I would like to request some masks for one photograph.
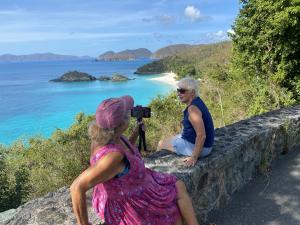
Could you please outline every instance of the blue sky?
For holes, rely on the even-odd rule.
[[[118,51],[143,47],[153,51],[165,46],[179,43],[196,44],[212,43],[228,39],[227,33],[239,11],[239,0],[192,0],[188,1],[178,0],[54,0],[1,0],[0,5],[0,55],[5,53],[18,54],[25,54],[51,52],[59,54],[84,55],[97,56],[108,50]]]

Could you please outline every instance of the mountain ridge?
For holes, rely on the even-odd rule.
[[[127,49],[119,52],[109,51],[107,51],[103,53],[96,58],[96,61],[109,61],[130,60],[135,60],[141,58],[145,58],[160,59],[180,53],[180,52],[188,50],[196,47],[201,45],[180,44],[174,44],[176,45],[171,45],[160,48],[156,51],[152,52],[146,48],[131,49]]]
[[[96,61],[110,61],[129,60],[133,60],[143,58],[150,58],[150,57],[152,54],[153,53],[149,50],[145,48],[140,48],[136,49],[127,49],[119,52],[109,51],[106,52],[100,55],[96,58]]]

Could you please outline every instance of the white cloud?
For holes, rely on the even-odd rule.
[[[199,20],[201,17],[200,10],[194,6],[190,5],[186,7],[184,12],[185,16],[189,18],[192,22]]]
[[[201,38],[204,42],[210,43],[214,42],[225,41],[229,40],[227,33],[221,30],[220,30],[216,32],[208,32],[204,34],[206,35],[202,35]]]
[[[221,30],[217,32],[216,31],[216,36],[224,36],[225,33]]]
[[[234,30],[233,29],[229,29],[228,28],[227,33],[231,34],[235,34]]]

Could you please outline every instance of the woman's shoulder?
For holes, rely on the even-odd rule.
[[[191,113],[193,114],[197,113],[195,114],[202,114],[202,113],[201,109],[196,105],[192,104],[188,107],[188,111],[190,115]]]
[[[124,155],[124,153],[122,149],[119,145],[115,144],[107,144],[107,145],[97,148],[92,154],[90,159],[91,163],[92,165],[92,163],[97,161],[101,158],[111,153],[116,153],[116,152],[122,155]]]

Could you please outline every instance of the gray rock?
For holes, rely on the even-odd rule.
[[[4,212],[0,213],[0,224],[4,223],[6,221],[10,220],[16,213],[16,209],[12,209],[8,210]]]
[[[0,221],[0,225],[48,225],[77,225],[76,219],[72,211],[72,206],[70,193],[68,187],[63,187],[56,192],[47,194],[46,196],[30,201],[15,210],[10,212],[10,216],[7,216],[6,220],[4,219]],[[92,191],[87,192],[87,200],[89,219],[93,224],[103,224],[94,211],[91,206],[91,197]],[[0,218],[2,217],[2,212]]]

